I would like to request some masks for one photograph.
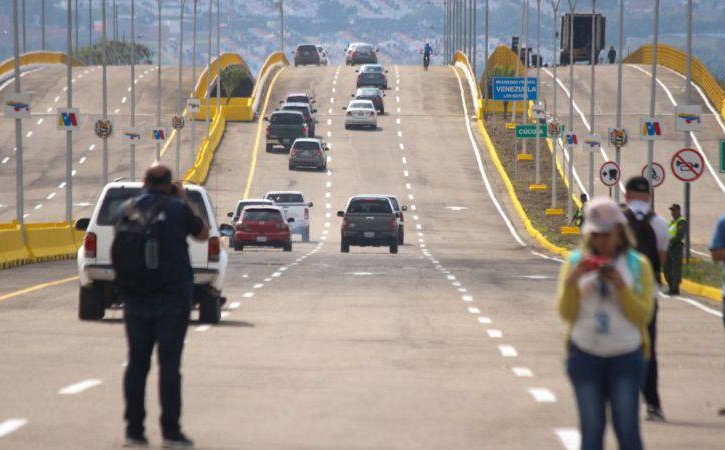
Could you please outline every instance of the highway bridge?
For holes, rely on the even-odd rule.
[[[231,251],[222,322],[214,326],[192,323],[184,355],[184,427],[201,448],[229,449],[248,448],[578,448],[577,408],[564,369],[564,328],[554,305],[560,259],[529,236],[491,157],[492,151],[480,130],[465,64],[429,69],[388,63],[390,86],[376,131],[345,130],[343,109],[355,89],[355,70],[347,66],[276,68],[262,93],[257,118],[267,115],[290,91],[309,91],[317,99],[318,133],[330,146],[328,172],[287,171],[287,155],[264,152],[263,122],[228,122],[206,183],[221,222],[241,197],[258,197],[270,190],[301,190],[311,202],[312,242],[295,242],[292,253],[269,250]],[[13,266],[0,271],[0,357],[3,379],[0,385],[0,449],[119,448],[123,439],[121,389],[126,350],[121,310],[113,310],[100,322],[79,322],[77,266],[72,259]],[[720,448],[725,424],[715,411],[725,403],[722,364],[722,318],[718,304],[702,298],[661,296],[659,324],[660,383],[667,423],[643,423],[644,441],[650,449]],[[32,222],[63,220],[64,134],[56,129],[51,111],[64,102],[62,67],[42,66],[22,77],[24,89],[34,92],[34,116],[25,122],[27,219]],[[406,206],[407,243],[396,256],[378,249],[353,249],[350,254],[341,254],[337,214],[351,195],[373,192],[397,194]],[[89,216],[101,186],[99,140],[92,135],[90,118],[74,136],[75,217]],[[707,173],[693,186],[694,248],[703,253],[716,215],[722,211],[722,179]],[[1,122],[2,221],[14,220],[13,125],[7,120]],[[625,69],[625,122],[644,114],[649,82],[648,68],[629,64]],[[99,113],[99,67],[74,67],[76,104],[90,115]],[[612,124],[615,67],[600,66],[597,81],[597,132]],[[110,111],[121,120],[128,111],[129,68],[113,66],[108,70]],[[154,69],[138,68],[138,111],[143,123],[155,122]],[[682,97],[683,79],[663,68],[656,103],[665,116]],[[704,151],[714,161],[712,145],[722,135],[721,118],[706,113],[704,131],[697,136]],[[129,176],[129,154],[123,143],[111,142],[111,178]],[[635,174],[644,162],[644,147],[633,140],[624,152],[624,174]],[[164,68],[163,112],[166,118],[175,111],[175,71]],[[657,192],[657,209],[681,199],[681,185],[669,178]],[[154,443],[158,439],[156,382],[149,382],[148,431]],[[588,69],[576,67],[575,103],[587,112]],[[665,162],[682,137],[670,135],[657,146],[657,161]],[[155,160],[153,144],[139,146],[138,172]],[[183,132],[182,168],[193,163],[187,128]],[[551,96],[551,78],[544,69],[542,93]],[[576,158],[577,175],[584,180],[586,158]],[[565,119],[567,97],[561,88],[558,109]],[[587,114],[578,113],[575,128],[586,129]],[[173,166],[173,145],[161,160]]]

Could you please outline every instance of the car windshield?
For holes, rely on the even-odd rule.
[[[373,51],[372,46],[368,45],[359,45],[361,46],[357,46],[354,50],[358,52],[359,53],[365,54],[369,54],[373,53]]]
[[[350,202],[348,209],[348,213],[378,214],[388,214],[392,213],[390,202],[386,199],[355,199]]]
[[[304,118],[302,115],[294,113],[276,113],[271,116],[271,124],[288,124],[290,125],[295,124],[302,124]]]
[[[317,52],[317,47],[313,45],[302,45],[298,47],[298,52],[303,55],[310,55]]]
[[[316,150],[320,149],[320,145],[318,142],[314,141],[296,141],[293,146],[295,150]]]
[[[308,96],[304,95],[291,95],[293,96],[288,96],[286,100],[287,103],[309,103],[310,101]]]
[[[290,193],[276,193],[274,194],[270,194],[266,197],[272,200],[277,204],[284,203],[303,203],[304,201],[302,194]]]
[[[395,197],[388,197],[395,211],[400,211],[400,207],[398,201]]]
[[[246,209],[243,214],[243,222],[282,222],[283,220],[282,214],[278,210],[266,209]]]
[[[284,107],[283,105],[283,110],[292,111],[296,111],[300,112],[304,114],[309,114],[309,110],[306,106],[286,105]]]
[[[119,187],[108,190],[104,198],[97,220],[97,224],[103,226],[108,226],[113,225],[113,220],[119,208],[124,202],[141,194],[142,189],[138,187]],[[196,191],[187,190],[186,191],[189,202],[195,214],[203,218],[207,218],[208,216],[205,203],[200,192]]]
[[[349,109],[374,109],[374,106],[368,101],[364,102],[351,102],[349,106]]]
[[[362,89],[358,90],[358,96],[377,96],[379,95],[379,91],[377,89],[373,88],[372,89],[366,88],[367,89]]]
[[[263,205],[267,205],[271,203],[270,201],[256,201],[248,202],[244,201],[246,202],[239,202],[237,206],[235,215],[240,216],[242,211],[246,206]]]
[[[380,66],[364,66],[362,70],[365,73],[381,73],[385,70]]]

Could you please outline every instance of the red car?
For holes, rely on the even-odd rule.
[[[291,218],[287,220],[282,209],[275,206],[250,206],[245,207],[241,215],[240,219],[235,226],[234,245],[234,249],[241,252],[245,246],[265,246],[283,248],[284,251],[292,251],[291,235],[288,223],[295,220]]]

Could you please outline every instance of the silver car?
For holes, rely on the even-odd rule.
[[[324,172],[327,168],[327,155],[328,147],[318,139],[310,138],[301,138],[294,141],[289,156],[289,170],[295,170],[300,167],[312,167]]]
[[[344,123],[347,130],[353,127],[369,127],[375,129],[377,128],[377,113],[373,102],[369,100],[353,100],[347,105],[349,106],[342,108],[347,110]]]

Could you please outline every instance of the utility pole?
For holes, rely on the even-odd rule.
[[[622,100],[623,78],[623,61],[624,29],[624,0],[619,0],[619,6],[618,55],[617,90],[616,128],[621,129],[622,127]],[[621,146],[615,146],[615,161],[621,171]],[[616,183],[614,189],[615,200],[618,204],[620,201],[620,183]]]
[[[79,43],[79,15],[78,0],[75,0],[74,10],[75,32],[75,41],[74,45],[75,53],[79,52],[78,51]]]
[[[93,44],[93,16],[92,12],[93,10],[92,8],[93,0],[88,0],[88,22],[89,46],[90,48]]]
[[[472,0],[472,8],[473,6],[472,19],[472,67],[474,78],[477,84],[479,83],[477,75],[477,11],[477,6],[478,0]]]
[[[485,0],[485,22],[484,26],[485,30],[484,45],[484,66],[483,70],[484,82],[484,116],[486,111],[486,103],[488,99],[489,94],[488,92],[489,88],[488,71],[489,47],[489,0]]]
[[[577,0],[568,0],[570,17],[569,18],[569,30],[568,34],[569,40],[569,50],[568,54],[569,72],[569,105],[568,128],[570,133],[574,133],[574,109],[573,105],[574,89],[573,59],[574,43],[573,35],[574,31],[574,14],[576,7]],[[574,144],[570,145],[567,143],[569,155],[569,161],[567,175],[569,186],[569,191],[567,195],[567,219],[570,224],[573,217],[573,205],[574,183],[573,171],[575,154],[574,148]]]
[[[101,47],[102,69],[102,118],[107,121],[108,118],[107,85],[107,50],[106,19],[106,0],[101,0],[102,8],[102,43]],[[103,187],[108,183],[109,171],[108,137],[103,137],[103,156],[102,160],[103,172]]]
[[[595,81],[595,69],[598,62],[598,57],[596,49],[597,45],[597,23],[595,13],[596,15],[596,0],[591,0],[592,10],[592,25],[591,30],[592,36],[590,60],[590,133],[595,135],[595,94],[596,90]],[[589,196],[593,197],[595,193],[594,188],[594,152],[589,150],[589,175],[588,186]]]
[[[651,90],[649,114],[650,117],[654,117],[656,112],[656,101],[657,73],[658,41],[659,37],[659,20],[660,0],[655,0],[654,9],[654,21],[652,59],[652,65]],[[654,194],[654,189],[652,186],[652,171],[654,152],[654,141],[649,139],[648,143],[647,166],[646,177],[649,182],[651,194]],[[651,195],[651,204],[654,210],[654,195]]]
[[[66,132],[66,181],[65,189],[66,195],[66,220],[69,224],[73,222],[72,173],[73,154],[72,135],[72,131],[68,130]],[[67,50],[66,67],[67,83],[66,98],[67,108],[72,108],[72,59],[70,55],[72,54],[72,0],[67,0]]]
[[[557,72],[558,58],[557,29],[558,12],[561,0],[552,0],[551,2],[553,11],[552,28],[553,44],[552,49],[553,59],[552,63],[553,67],[553,94],[552,117],[558,124],[558,110],[557,106],[558,84]],[[556,136],[552,138],[551,177],[551,209],[557,209],[557,182],[556,168],[558,140]]]
[[[541,45],[541,38],[540,34],[541,30],[541,0],[536,0],[537,4],[537,54],[536,69],[537,91],[541,85],[540,79]],[[541,184],[541,173],[540,143],[539,130],[542,121],[537,118],[536,123],[537,131],[536,129],[535,156],[535,184]]]
[[[220,0],[216,0],[217,2],[217,67],[216,87],[217,97],[217,107],[220,114],[222,109],[221,96],[221,58],[220,35],[221,20],[220,9]]]
[[[524,0],[524,18],[523,22],[524,34],[524,92],[522,106],[522,115],[521,120],[522,124],[527,122],[528,118],[527,115],[529,99],[528,98],[529,94],[528,87],[528,71],[530,55],[529,54],[529,0]],[[522,145],[523,147],[522,153],[527,154],[528,152],[528,144],[527,139],[523,139]],[[538,136],[538,129],[537,134]]]
[[[22,122],[21,118],[15,118],[16,172],[16,219],[20,226],[22,234],[23,243],[25,243],[24,218],[23,162]],[[18,95],[21,91],[19,37],[18,4],[18,0],[12,0],[13,28],[14,73],[14,92]]]
[[[195,89],[197,77],[196,73],[197,69],[197,12],[198,0],[193,0],[193,21],[192,54],[192,82],[191,97],[196,97]],[[196,149],[196,124],[195,126],[196,118],[194,112],[190,112],[191,126],[191,150],[192,162],[195,155]]]
[[[207,91],[206,89],[207,105],[205,115],[207,134],[207,140],[210,136],[210,121],[211,99],[212,99],[211,92],[212,68],[212,0],[209,0],[208,7],[208,57],[208,65],[206,73]]]
[[[686,66],[686,104],[690,106],[692,99],[691,83],[692,61],[692,14],[693,4],[692,0],[687,0],[687,36],[686,49],[687,53]],[[691,182],[686,182],[684,186],[684,213],[687,220],[685,242],[685,259],[689,262],[691,255],[691,250],[690,231],[692,227],[691,208]],[[684,132],[684,148],[690,148],[691,144],[691,132]]]
[[[136,63],[135,58],[135,0],[131,0],[130,23],[131,45],[131,111],[130,126],[134,129],[136,124],[135,119],[136,110],[135,79],[135,67]],[[132,140],[131,145],[131,178],[132,180],[136,178],[136,145]]]
[[[156,126],[161,127],[161,55],[162,51],[161,30],[162,0],[157,0],[157,12],[158,16],[157,21],[157,84],[156,107]],[[156,141],[156,161],[161,162],[161,145],[160,141]]]
[[[22,12],[21,10],[22,18],[22,48],[23,53],[26,53],[27,49],[26,42],[26,30],[27,26],[26,17],[26,0],[22,0]]]
[[[183,58],[184,8],[184,0],[180,0],[179,41],[178,81],[177,90],[177,116],[182,117],[183,106],[182,101],[182,76]],[[181,134],[182,130],[178,128],[176,139],[175,172],[179,177],[180,175],[181,140],[182,138]]]
[[[45,50],[46,33],[45,14],[45,0],[41,0],[41,50]],[[67,54],[70,55],[70,53]]]
[[[280,50],[284,55],[285,51],[285,36],[284,29],[285,31],[284,24],[284,0],[274,0],[274,5],[279,9],[280,17]]]

